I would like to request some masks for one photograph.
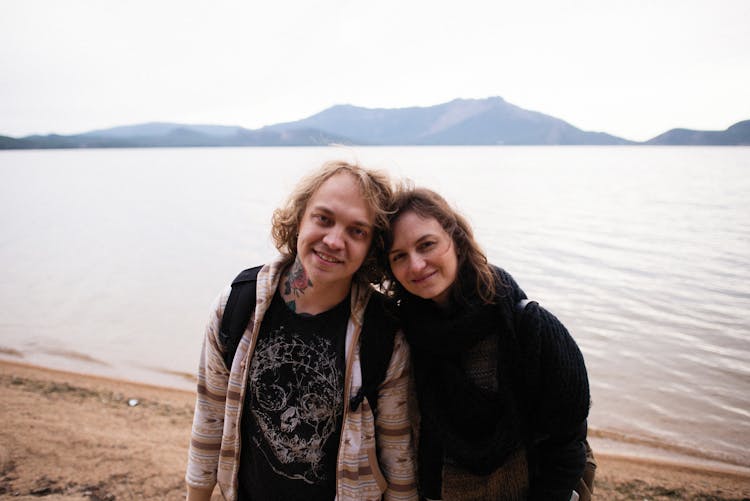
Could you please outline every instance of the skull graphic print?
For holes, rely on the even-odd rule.
[[[252,413],[260,432],[255,441],[268,463],[276,473],[290,479],[297,479],[313,485],[326,480],[323,463],[327,442],[339,426],[343,408],[343,374],[336,361],[334,342],[327,337],[286,332],[283,324],[268,336],[258,340],[250,368],[249,387]]]

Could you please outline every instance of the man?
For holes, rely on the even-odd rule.
[[[407,413],[409,350],[400,332],[396,334],[391,359],[377,396],[377,418],[366,400],[355,407],[348,401],[361,387],[360,341],[365,307],[374,291],[370,284],[387,219],[385,211],[392,194],[388,177],[342,162],[330,162],[300,183],[285,207],[274,212],[272,234],[282,257],[262,268],[257,277],[255,310],[229,368],[223,358],[225,348],[218,335],[229,292],[229,288],[219,297],[207,327],[199,368],[198,391],[186,478],[189,500],[209,500],[217,482],[226,500],[303,500],[417,500],[410,425]]]

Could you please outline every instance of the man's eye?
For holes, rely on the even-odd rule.
[[[352,235],[357,238],[364,238],[367,236],[367,232],[363,229],[359,228],[353,228],[351,231]]]

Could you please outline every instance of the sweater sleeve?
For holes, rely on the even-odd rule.
[[[219,341],[219,332],[222,316],[231,288],[227,287],[214,302],[206,328],[199,362],[196,401],[188,457],[186,480],[188,486],[199,489],[212,489],[216,483],[218,464],[222,437],[228,377],[228,371],[223,360],[223,354]]]
[[[531,404],[532,438],[530,461],[532,481],[530,500],[569,500],[572,491],[580,479],[586,463],[586,449],[584,443],[587,432],[586,422],[590,404],[588,377],[583,357],[577,345],[565,327],[556,317],[536,303],[529,303],[521,314],[520,326],[523,333],[531,338],[527,348],[531,348],[530,359],[535,361],[531,366],[529,377],[531,394],[535,397]]]
[[[402,333],[400,332],[395,335],[393,352],[385,380],[379,392],[376,421],[376,433],[380,466],[388,484],[384,497],[384,501],[416,501],[417,494],[413,442],[411,422],[408,410],[410,367],[409,347]]]
[[[585,421],[576,428],[550,436],[540,437],[538,442],[534,446],[531,459],[533,468],[529,499],[533,501],[567,501],[571,498],[571,494],[581,478],[586,464],[586,451],[584,443],[588,429]]]

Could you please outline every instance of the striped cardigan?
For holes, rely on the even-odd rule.
[[[346,367],[343,423],[337,461],[336,501],[361,500],[377,500],[396,501],[417,499],[415,467],[411,428],[407,408],[409,377],[409,349],[401,332],[397,333],[392,358],[379,394],[377,419],[374,417],[366,397],[357,410],[352,411],[348,404],[350,396],[356,393],[362,382],[359,352],[359,334],[366,304],[373,291],[371,287],[353,283],[351,295],[351,313],[346,332]],[[212,489],[217,482],[224,497],[229,501],[237,500],[240,447],[241,419],[250,363],[262,319],[271,302],[286,262],[280,258],[261,270],[257,278],[257,297],[254,313],[236,351],[230,372],[223,361],[223,348],[218,338],[221,320],[231,287],[226,288],[215,301],[206,330],[199,366],[196,404],[189,451],[186,479],[187,485],[200,489]]]

